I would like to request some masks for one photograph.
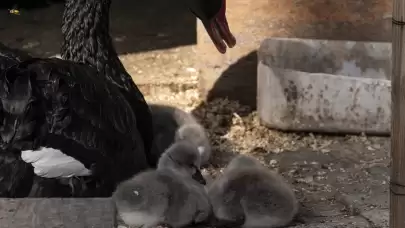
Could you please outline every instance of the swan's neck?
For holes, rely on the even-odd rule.
[[[63,22],[62,27],[63,41],[61,53],[63,59],[79,62],[90,65],[97,68],[97,70],[108,78],[115,84],[127,89],[131,87],[132,80],[119,59],[113,45],[111,37],[109,33],[109,11],[112,0],[66,0],[65,9],[63,15]]]

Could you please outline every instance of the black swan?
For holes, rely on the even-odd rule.
[[[114,49],[108,32],[110,0],[67,0],[65,9],[63,30],[64,40],[62,56],[68,60],[50,59],[29,59],[5,69],[0,77],[1,99],[0,116],[2,120],[0,128],[1,143],[0,170],[0,197],[99,197],[110,196],[117,183],[148,167],[156,164],[157,158],[147,157],[152,140],[152,125],[149,110],[143,97],[121,64]],[[195,14],[208,24],[207,31],[212,34],[222,30],[227,23],[224,14],[225,1],[217,0],[217,13],[210,16],[205,15],[207,11],[214,12],[211,7],[200,8],[206,6],[202,0],[187,0],[185,2]],[[223,32],[219,32],[222,37],[233,37],[228,30],[228,36]],[[212,36],[214,41],[222,38],[218,36]]]
[[[194,223],[202,223],[209,219],[211,214],[211,206],[206,192],[204,189],[205,181],[199,170],[200,160],[197,149],[194,145],[186,141],[173,143],[162,155],[159,161],[157,170],[151,170],[143,172],[124,182],[119,184],[112,198],[115,202],[118,213],[127,226],[138,227],[153,228],[158,226],[177,227],[185,227]],[[199,174],[199,180],[195,174]]]

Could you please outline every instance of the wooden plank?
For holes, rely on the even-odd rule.
[[[390,181],[390,228],[401,228],[405,227],[405,221],[404,217],[405,213],[405,117],[405,46],[405,35],[404,31],[405,19],[405,0],[394,0],[393,9],[393,23],[392,28],[393,32],[392,41],[392,100],[392,114],[391,153],[392,169]]]
[[[115,227],[115,208],[110,198],[35,198],[13,199],[4,199],[4,198],[0,200],[0,227],[3,228],[94,228],[110,228]]]

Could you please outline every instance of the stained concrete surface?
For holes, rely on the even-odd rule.
[[[389,135],[391,128],[391,83],[389,79],[391,74],[391,43],[387,42],[336,41],[292,38],[270,38],[263,41],[258,51],[257,94],[258,111],[261,118],[266,125],[275,129],[291,131],[324,132],[344,134],[349,133],[361,133],[383,135]]]

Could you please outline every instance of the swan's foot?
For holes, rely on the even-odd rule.
[[[76,191],[75,182],[76,182],[75,177],[71,177],[73,178],[69,178],[68,183],[68,184],[71,189],[71,195],[74,196],[75,196]]]
[[[74,196],[80,196],[87,187],[87,181],[82,178],[74,176],[68,179],[68,183],[67,183],[71,190],[71,195]]]

